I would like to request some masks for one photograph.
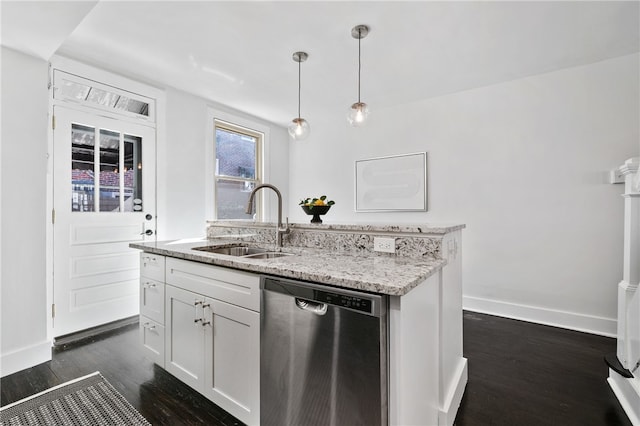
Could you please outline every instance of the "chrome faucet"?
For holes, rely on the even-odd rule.
[[[276,225],[276,246],[278,250],[282,247],[282,238],[283,234],[289,234],[290,230],[287,216],[286,221],[286,225],[284,228],[282,225],[282,197],[280,191],[274,186],[270,184],[262,184],[255,187],[251,193],[247,204],[246,211],[247,214],[251,214],[253,210],[253,202],[255,194],[257,191],[263,188],[269,188],[273,190],[276,194],[278,199],[278,221]]]

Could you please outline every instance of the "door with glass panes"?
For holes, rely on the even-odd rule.
[[[156,219],[155,206],[155,128],[56,106],[54,110],[55,120],[54,136],[53,219],[54,240],[53,271],[54,315],[53,322],[54,336],[60,336],[138,314],[138,302],[139,252],[128,247],[130,242],[155,240]]]

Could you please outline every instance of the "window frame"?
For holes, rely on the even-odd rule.
[[[212,195],[211,201],[207,203],[207,209],[211,211],[207,216],[215,220],[254,221],[262,221],[265,210],[265,206],[261,194],[257,192],[254,204],[256,214],[255,219],[218,219],[218,179],[237,182],[251,182],[256,186],[265,181],[265,160],[266,143],[268,135],[264,130],[263,126],[234,117],[228,117],[222,118],[216,113],[213,117],[211,129],[212,152],[207,157],[210,170],[208,182],[212,189],[206,192]],[[216,163],[217,157],[216,146],[217,142],[216,137],[216,129],[222,129],[226,131],[248,136],[256,139],[255,166],[254,179],[223,175],[216,174]]]

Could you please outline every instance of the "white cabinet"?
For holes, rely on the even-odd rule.
[[[217,299],[232,304],[259,312],[260,298],[260,279],[257,274],[234,270],[226,268],[173,258],[166,258],[166,283]]]
[[[165,286],[164,282],[165,272],[165,257],[146,253],[142,253],[140,257],[140,307],[139,338],[145,354],[157,364],[164,367],[165,361],[165,340],[164,297]]]
[[[140,258],[140,271],[141,275],[148,278],[157,280],[164,283],[165,277],[165,257],[159,255],[146,253],[142,252]]]
[[[164,297],[165,289],[164,291],[165,282],[158,281],[142,276],[140,280],[140,314],[156,322],[163,324],[164,322],[164,308],[165,304]]]
[[[204,301],[204,296],[167,284],[166,289],[166,306],[167,320],[165,333],[166,347],[166,360],[165,369],[181,380],[195,389],[202,392],[204,388],[204,336],[205,330],[202,324],[202,313]]]
[[[259,400],[260,384],[259,380],[260,350],[259,286],[260,280],[258,275],[168,257],[166,264],[165,310],[166,318],[165,342],[166,370],[203,394],[222,408],[247,424],[259,424]]]
[[[206,325],[205,338],[205,395],[215,403],[247,424],[259,424],[260,390],[259,374],[260,334],[260,316],[257,312],[212,299],[207,299],[205,305],[210,304],[210,309],[205,317],[205,322],[210,321],[211,325]]]

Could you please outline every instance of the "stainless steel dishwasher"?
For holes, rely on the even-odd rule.
[[[261,326],[260,414],[262,426],[359,425],[384,425],[388,424],[387,345],[387,297],[314,284],[276,278],[262,277]]]

